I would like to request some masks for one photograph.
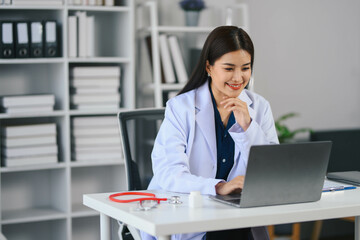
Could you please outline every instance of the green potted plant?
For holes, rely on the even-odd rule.
[[[202,0],[183,0],[179,2],[180,7],[185,11],[186,25],[189,26],[197,26],[198,24],[199,17],[200,11],[204,9],[206,6],[205,7],[205,2]]]
[[[310,132],[313,131],[309,128],[302,128],[294,130],[291,130],[282,122],[288,119],[293,117],[298,116],[298,114],[293,112],[280,116],[275,122],[275,126],[277,131],[278,137],[280,143],[290,142],[294,138],[296,134],[303,132]]]

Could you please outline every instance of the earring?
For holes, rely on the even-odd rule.
[[[210,73],[206,73],[208,74],[208,77],[210,77]]]

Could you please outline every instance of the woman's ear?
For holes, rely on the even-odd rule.
[[[206,60],[206,70],[208,74],[209,76],[211,71],[210,68],[211,66],[208,60]]]

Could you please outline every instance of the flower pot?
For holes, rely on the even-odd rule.
[[[186,26],[197,26],[198,24],[200,12],[198,11],[185,11],[185,14]]]

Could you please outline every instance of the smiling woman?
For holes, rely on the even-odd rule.
[[[254,59],[254,49],[252,41],[246,32],[240,28],[233,26],[222,26],[213,30],[208,37],[202,50],[200,58],[188,82],[177,96],[167,102],[164,119],[157,135],[152,153],[152,160],[154,175],[149,186],[151,190],[163,190],[175,192],[189,193],[193,191],[199,191],[203,194],[212,195],[225,195],[242,191],[249,152],[251,145],[272,144],[278,143],[273,117],[269,103],[261,96],[245,89],[250,80],[252,72]],[[205,240],[218,239],[257,239],[265,240],[269,238],[265,227],[251,228],[212,232],[202,232],[176,235],[172,238],[184,240],[191,239]],[[143,239],[153,239],[152,237],[143,233]]]

